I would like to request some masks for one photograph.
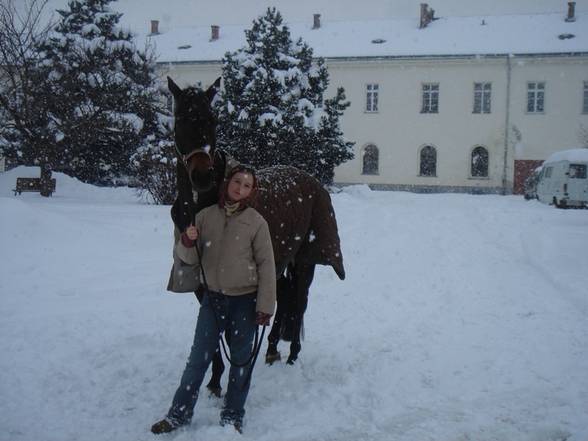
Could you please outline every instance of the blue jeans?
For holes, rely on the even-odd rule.
[[[179,387],[175,394],[168,416],[174,423],[181,425],[189,423],[193,415],[194,408],[198,398],[199,389],[218,345],[220,336],[226,329],[230,334],[230,354],[233,364],[241,365],[246,362],[251,355],[256,326],[255,320],[256,302],[256,293],[237,296],[227,296],[212,291],[205,294],[201,303],[192,348]],[[235,367],[231,365],[229,373],[229,381],[223,409],[221,415],[221,420],[241,422],[245,413],[244,406],[249,391],[251,362],[243,367]]]

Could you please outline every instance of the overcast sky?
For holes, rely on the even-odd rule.
[[[262,14],[268,6],[276,6],[288,22],[312,21],[312,13],[320,13],[323,20],[330,21],[376,19],[396,17],[418,17],[421,0],[260,0],[119,0],[111,4],[113,8],[124,13],[122,22],[136,31],[144,32],[148,29],[150,20],[155,19],[160,20],[162,26],[166,28],[180,26],[222,24],[249,24],[251,20]],[[436,12],[437,16],[528,14],[547,12],[561,12],[565,14],[567,10],[567,1],[563,0],[432,0],[428,3]],[[68,0],[49,0],[48,8],[52,10],[66,5]],[[577,12],[588,11],[588,0],[580,0],[575,3]]]

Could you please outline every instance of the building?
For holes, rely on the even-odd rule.
[[[565,12],[545,14],[461,17],[437,17],[430,7],[423,3],[418,20],[407,18],[330,22],[315,14],[305,23],[287,23],[294,38],[300,36],[314,49],[315,55],[325,58],[330,74],[330,89],[343,86],[351,105],[345,113],[342,125],[346,139],[355,141],[355,159],[335,169],[335,182],[339,184],[365,183],[377,189],[402,189],[427,192],[440,191],[520,193],[525,177],[554,151],[580,145],[579,134],[583,127],[588,127],[588,13],[576,14],[572,1]],[[172,76],[179,84],[211,84],[221,73],[221,60],[226,51],[235,51],[244,45],[244,31],[250,25],[179,27],[159,32],[158,21],[151,22],[150,39],[157,47],[160,74]]]

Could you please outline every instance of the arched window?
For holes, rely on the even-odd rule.
[[[369,145],[365,147],[363,154],[363,161],[362,174],[367,175],[377,175],[379,172],[379,153],[378,148],[374,145]]]
[[[436,171],[437,157],[436,149],[431,146],[426,146],[421,149],[420,154],[420,167],[419,174],[420,176],[433,177],[437,175]]]
[[[488,177],[489,155],[487,149],[483,147],[479,146],[472,150],[471,157],[471,177]]]

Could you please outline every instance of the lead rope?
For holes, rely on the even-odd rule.
[[[266,328],[265,324],[262,329],[261,338],[259,338],[259,327],[256,325],[253,350],[247,361],[241,364],[233,362],[228,353],[222,333],[219,336],[219,340],[223,351],[226,358],[233,367],[244,367],[251,362],[251,366],[245,384],[247,384],[251,378],[252,372],[260,351]],[[204,269],[203,267],[201,253],[196,243],[195,246],[200,265],[203,281],[204,288],[206,293],[209,293],[209,290]],[[212,308],[218,330],[220,328],[216,314],[216,311]]]

